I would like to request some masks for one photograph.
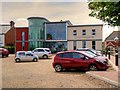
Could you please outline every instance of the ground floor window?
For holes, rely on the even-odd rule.
[[[86,48],[86,41],[82,41],[82,48]]]
[[[96,42],[94,41],[92,41],[92,49],[96,49]]]
[[[74,50],[76,50],[76,41],[73,42],[74,45],[73,46]]]
[[[54,53],[62,51],[66,51],[67,49],[67,42],[44,42],[44,48],[50,48],[51,52]]]

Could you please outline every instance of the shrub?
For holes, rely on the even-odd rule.
[[[15,52],[15,46],[6,46],[3,48],[6,48],[9,52],[10,54],[14,54]]]

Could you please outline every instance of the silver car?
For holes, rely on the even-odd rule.
[[[33,54],[38,56],[39,58],[43,58],[47,59],[47,58],[52,56],[51,52],[49,48],[37,48],[32,51]]]
[[[32,52],[24,51],[18,51],[17,53],[16,51],[15,60],[16,62],[25,61],[30,61],[37,62],[38,60],[38,56],[33,54]]]

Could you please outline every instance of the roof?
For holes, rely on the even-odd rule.
[[[103,24],[84,24],[80,25],[72,25],[67,27],[78,27],[91,26],[103,26]]]
[[[30,20],[28,19],[43,19],[47,21],[50,21],[43,17],[29,17],[26,19]]]
[[[105,41],[109,41],[114,40],[115,37],[118,37],[120,41],[120,31],[113,31],[105,40]]]
[[[60,20],[62,21],[50,22],[46,22],[44,23],[49,24],[62,23],[68,23],[68,25],[74,25],[68,20],[64,21]]]
[[[7,24],[3,24],[1,25],[0,26],[0,33],[4,34],[9,31],[11,27],[9,27],[11,26]]]

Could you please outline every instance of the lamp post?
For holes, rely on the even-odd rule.
[[[117,44],[119,39],[120,38],[116,37],[114,39],[116,45],[115,46],[115,65],[118,66],[118,51]]]

